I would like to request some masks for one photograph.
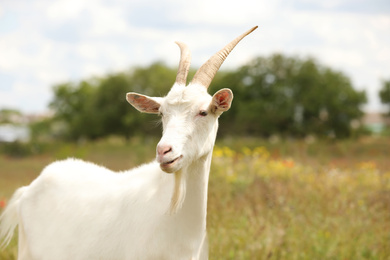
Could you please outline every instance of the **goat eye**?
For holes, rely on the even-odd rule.
[[[209,115],[208,114],[208,112],[204,110],[203,110],[199,112],[199,115],[204,117],[205,116]]]

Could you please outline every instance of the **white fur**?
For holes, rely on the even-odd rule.
[[[175,84],[165,98],[149,98],[154,102],[160,104],[159,112],[163,113],[163,135],[158,145],[157,150],[165,145],[172,147],[172,151],[164,155],[158,155],[155,161],[128,171],[116,173],[95,164],[75,159],[69,159],[55,162],[47,166],[38,177],[28,186],[18,189],[1,217],[0,236],[5,238],[5,245],[11,239],[14,228],[19,224],[19,259],[49,260],[130,259],[207,259],[206,213],[207,209],[207,190],[211,158],[218,125],[217,120],[221,112],[210,113],[205,118],[199,115],[200,110],[208,109],[213,100],[204,87],[193,85],[186,87]],[[175,164],[164,172],[160,163],[171,160],[181,156]],[[145,108],[135,105],[140,111]]]

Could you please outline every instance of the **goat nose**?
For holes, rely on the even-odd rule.
[[[171,152],[172,150],[172,146],[168,145],[158,145],[157,150],[158,156],[162,157],[163,156]]]

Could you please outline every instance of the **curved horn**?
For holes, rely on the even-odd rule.
[[[181,42],[175,42],[180,48],[181,52],[181,56],[179,64],[179,66],[176,78],[176,83],[178,84],[182,84],[186,85],[186,81],[190,65],[191,59],[191,53],[187,45]]]
[[[229,54],[240,41],[246,36],[259,27],[255,26],[241,35],[236,38],[227,45],[222,49],[213,55],[207,62],[202,65],[196,73],[193,78],[192,83],[196,83],[202,85],[207,89],[209,86],[212,80],[222,64]]]

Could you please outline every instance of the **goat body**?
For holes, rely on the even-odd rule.
[[[187,224],[188,220],[192,219],[196,220],[200,217],[199,210],[194,208],[181,211],[172,215],[168,213],[174,182],[174,175],[165,174],[156,162],[146,164],[127,172],[115,173],[105,168],[81,160],[67,159],[67,160],[55,162],[46,167],[40,176],[27,187],[20,188],[16,199],[9,204],[18,203],[19,237],[24,239],[19,241],[19,251],[27,253],[26,259],[76,259],[187,259],[199,250],[200,240],[205,234],[205,219]]]

